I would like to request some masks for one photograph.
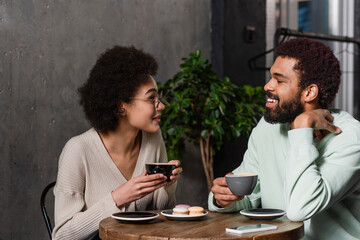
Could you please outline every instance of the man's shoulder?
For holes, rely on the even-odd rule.
[[[330,111],[334,119],[333,123],[336,125],[339,125],[339,127],[344,126],[351,126],[356,128],[360,128],[360,122],[356,119],[349,113],[345,111],[336,109],[331,109]]]
[[[352,115],[345,111],[334,109],[336,110],[330,110],[332,115],[334,118],[333,124],[339,127],[344,135],[348,135],[357,136],[360,140],[360,122],[352,116]]]

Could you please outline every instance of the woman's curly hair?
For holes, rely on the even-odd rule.
[[[341,73],[339,62],[330,48],[321,42],[312,40],[305,38],[296,38],[285,42],[278,47],[277,47],[275,51],[278,56],[294,58],[298,60],[298,63],[293,68],[299,72],[300,79],[299,83],[300,89],[304,89],[311,84],[316,84],[319,89],[319,105],[325,109],[331,105],[339,89]]]
[[[86,117],[90,123],[97,131],[104,132],[115,130],[118,126],[118,121],[120,116],[118,107],[121,102],[129,103],[141,85],[147,83],[150,75],[153,76],[157,74],[158,65],[153,56],[133,47],[114,46],[113,48],[107,50],[100,56],[92,69],[86,82],[78,90],[80,97],[80,102]]]

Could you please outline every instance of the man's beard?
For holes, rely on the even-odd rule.
[[[276,107],[274,108],[268,108],[266,107],[264,115],[264,119],[268,122],[272,124],[279,123],[288,123],[293,122],[296,117],[301,114],[304,110],[300,100],[301,91],[299,91],[296,96],[292,99],[286,102],[283,102],[281,107],[280,109],[279,101],[278,102]],[[270,98],[275,98],[273,99],[279,100],[278,95],[277,97],[269,92],[266,92],[266,96]]]

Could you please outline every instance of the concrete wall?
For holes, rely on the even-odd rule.
[[[78,101],[76,90],[85,80],[98,55],[106,49],[116,44],[125,45],[133,45],[153,54],[157,58],[160,67],[157,81],[164,82],[178,70],[181,59],[197,49],[201,49],[205,57],[210,57],[211,45],[211,2],[207,0],[96,0],[80,1],[13,0],[0,2],[0,116],[1,120],[0,131],[0,239],[48,239],[44,222],[40,213],[39,201],[41,192],[47,183],[56,179],[58,157],[66,141],[71,137],[88,129],[89,125],[83,117]],[[179,201],[187,201],[191,204],[205,204],[207,195],[204,175],[202,171],[200,159],[197,149],[190,148],[184,160],[185,171],[179,185],[177,194]]]

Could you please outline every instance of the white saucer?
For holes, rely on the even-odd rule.
[[[251,219],[258,220],[270,220],[278,218],[284,215],[285,215],[286,212],[284,210],[278,209],[259,208],[258,208],[254,209],[252,209],[242,210],[240,212],[241,214]]]
[[[152,220],[158,217],[159,215],[158,213],[148,212],[145,211],[141,212],[121,212],[112,214],[111,217],[113,217],[115,219],[123,221],[136,222],[144,222]]]
[[[189,215],[173,214],[173,210],[171,209],[169,210],[163,210],[161,213],[161,214],[169,219],[174,220],[179,220],[183,221],[190,220],[197,220],[202,218],[208,214],[207,210],[206,212],[205,210],[203,214]]]

